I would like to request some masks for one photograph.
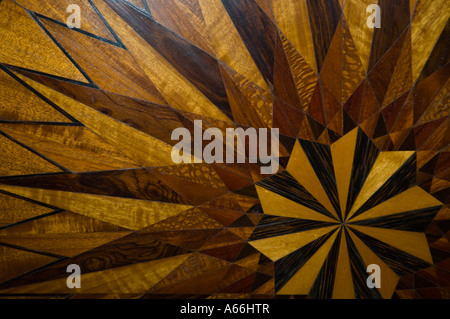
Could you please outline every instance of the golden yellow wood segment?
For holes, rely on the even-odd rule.
[[[167,104],[164,100],[153,84],[146,76],[137,63],[128,51],[122,48],[104,42],[49,21],[42,20],[42,24],[49,30],[58,41],[87,74],[101,89],[111,92],[159,104]],[[90,47],[89,54],[85,50]]]
[[[342,218],[344,219],[346,207],[349,188],[353,166],[354,152],[356,146],[356,142],[358,134],[358,129],[356,128],[331,145],[331,151],[333,162],[334,171],[340,206]]]
[[[347,0],[344,9],[344,14],[355,46],[357,50],[364,70],[367,71],[371,49],[372,41],[372,37],[374,29],[369,28],[367,25],[367,19],[369,15],[366,10],[369,5],[375,2],[372,0]]]
[[[317,68],[314,47],[306,0],[271,0],[272,8],[278,25],[281,31],[285,34],[287,38],[304,58],[310,67],[317,73]]]
[[[226,121],[231,120],[225,115],[190,82],[184,77],[165,59],[114,12],[107,4],[102,1],[94,0],[94,3],[112,27],[129,51],[134,57],[145,73],[150,79],[168,103],[174,108]]]
[[[397,152],[381,152],[375,162],[357,198],[354,203],[352,208],[348,216],[348,220],[389,178],[415,153],[412,151],[399,151]]]
[[[278,294],[285,295],[307,295],[310,291],[323,265],[333,244],[336,239],[338,232],[335,232],[319,249],[287,283],[278,292]]]
[[[350,266],[350,262],[346,240],[346,236],[344,232],[342,232],[340,243],[338,259],[336,267],[335,279],[334,284],[332,298],[335,299],[354,299],[355,297],[352,275]]]
[[[295,48],[285,36],[281,32],[280,35],[285,53],[293,76],[295,81],[298,93],[301,99],[302,104],[305,111],[306,111],[308,107],[317,84],[318,77],[313,68],[307,62],[298,52]]]
[[[433,264],[433,261],[425,234],[421,233],[388,229],[379,228],[362,226],[356,226],[352,225],[351,228],[353,228],[368,235],[399,249],[416,257],[426,261]]]
[[[12,248],[4,246],[0,246],[0,283],[4,282],[27,272],[53,262],[58,259],[51,257],[26,251]]]
[[[67,8],[69,4],[74,4],[79,6],[82,15],[80,29],[112,41],[116,41],[105,25],[89,3],[88,0],[70,0],[70,2],[66,1],[42,0],[38,1],[32,0],[15,0],[19,5],[23,6],[27,9],[43,15],[63,23],[66,23],[70,13],[67,12]]]
[[[335,223],[337,222],[331,218],[317,212],[307,207],[293,201],[283,196],[277,194],[259,186],[256,186],[256,189],[261,202],[261,204],[264,208],[264,213],[269,215],[273,215],[287,217],[302,219],[312,220]]]
[[[0,161],[0,175],[3,176],[25,175],[62,172],[62,170],[39,156],[16,143],[2,135],[0,135],[0,150],[1,154]],[[0,131],[4,129],[0,127]]]
[[[217,58],[223,61],[229,66],[242,75],[262,88],[268,90],[267,85],[260,73],[249,53],[244,43],[229,16],[221,1],[222,0],[199,0],[202,12],[211,41],[214,50]]]
[[[363,68],[359,54],[356,48],[346,20],[343,18],[343,67],[342,74],[343,78],[342,97],[342,103],[346,103],[365,78],[365,71]]]
[[[49,208],[29,202],[19,198],[0,193],[0,227],[12,224],[25,220],[38,216],[49,213],[53,211],[53,209]]]
[[[268,257],[272,260],[275,261],[302,247],[337,228],[339,226],[331,226],[322,228],[285,235],[262,239],[249,242],[251,245]]]
[[[116,148],[110,157],[119,159],[120,161],[136,163],[142,166],[155,166],[174,165],[171,156],[172,146],[142,132],[124,123],[118,121],[102,113],[83,104],[26,77],[21,78],[41,93],[56,103],[63,109],[79,120],[88,128],[98,135],[105,139]],[[122,164],[122,168],[136,166],[131,164],[126,165]],[[94,142],[88,140],[91,144]]]
[[[287,167],[287,171],[312,195],[330,212],[338,219],[337,213],[335,211],[313,168],[308,159],[303,149],[297,140],[293,150]]]
[[[70,212],[62,212],[47,217],[34,220],[1,230],[0,231],[0,242],[28,248],[38,251],[43,251],[64,256],[73,256],[81,253],[129,234],[130,232],[123,228]]]
[[[376,288],[384,299],[388,299],[392,298],[393,292],[397,285],[399,278],[399,276],[392,270],[370,249],[356,236],[350,231],[350,236],[364,262],[366,268],[370,265],[374,264],[380,266],[381,282],[381,288]]]
[[[157,260],[104,270],[104,271],[82,274],[81,279],[81,288],[75,290],[78,293],[107,294],[116,293],[144,293],[161,280],[190,256],[190,254],[176,256]],[[74,289],[67,288],[67,277],[64,278],[33,284],[11,288],[0,291],[0,293],[19,293],[23,294],[28,293],[73,293]]]
[[[351,222],[352,222],[385,216],[426,208],[438,206],[442,205],[442,203],[420,187],[415,186],[397,195],[361,214],[352,219]]]
[[[192,206],[132,199],[78,193],[30,188],[4,185],[0,185],[0,189],[6,191],[28,198],[90,217],[128,229],[137,230],[153,224],[157,222],[179,214],[193,207]]]
[[[22,85],[6,73],[0,70],[0,120],[21,121],[35,121],[58,122],[72,122],[67,118],[43,100]]]
[[[417,79],[426,63],[436,43],[450,16],[450,2],[446,0],[433,0],[432,6],[428,1],[419,0],[417,4],[411,26],[412,61],[412,82],[414,83]]]
[[[52,160],[66,168],[75,171],[86,171],[107,170],[129,168],[137,167],[139,165],[133,163],[115,148],[85,127],[65,126],[34,125],[24,124],[7,124],[1,123],[0,130],[4,132]],[[30,164],[34,166],[37,164],[45,165],[46,171],[31,170],[21,173],[22,167],[16,162],[18,158],[11,158],[12,167],[6,175],[12,174],[15,175],[57,172],[62,171],[42,159],[36,159],[37,156],[33,154]],[[19,163],[25,160],[19,159]]]
[[[83,75],[71,62],[67,57],[47,35],[31,17],[27,12],[12,0],[5,0],[0,3],[0,12],[2,12],[2,18],[0,21],[0,63],[3,63],[30,69],[83,82],[87,82]]]

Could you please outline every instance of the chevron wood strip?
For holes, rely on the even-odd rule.
[[[120,226],[128,229],[135,230],[146,227],[159,221],[179,214],[191,208],[192,206],[129,199],[67,192],[37,189],[32,188],[1,185],[0,189],[15,194],[35,200],[84,215]],[[123,211],[129,212],[123,215]]]

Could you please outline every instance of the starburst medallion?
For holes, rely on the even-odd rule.
[[[433,263],[424,231],[443,204],[415,184],[416,154],[412,151],[380,152],[361,130],[355,129],[330,146],[302,140],[295,143],[286,171],[259,182],[256,187],[265,215],[250,238],[250,243],[275,262],[275,287],[278,294],[297,295],[309,295],[316,298],[391,298],[399,277],[426,267]],[[380,265],[382,281],[380,289],[368,289],[366,267],[373,264]]]

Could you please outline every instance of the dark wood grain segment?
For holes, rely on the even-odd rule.
[[[231,171],[224,167],[224,164],[214,164],[214,168],[217,173],[224,182],[228,189],[232,191],[244,188],[253,184],[253,180],[248,178],[246,178]]]
[[[438,130],[440,126],[444,124],[446,119],[445,118],[441,118],[434,121],[429,122],[422,125],[419,125],[414,128],[416,147],[418,147],[424,144],[436,130]]]
[[[344,108],[343,113],[343,129],[344,135],[352,130],[356,127],[356,123],[355,122],[346,110]]]
[[[326,87],[339,102],[340,103],[342,98],[344,75],[343,71],[344,53],[344,49],[343,45],[344,40],[343,35],[343,21],[341,18],[339,23],[334,34],[320,72],[320,77],[324,87]],[[331,119],[332,115],[335,115],[328,112],[326,114],[328,119]]]
[[[313,139],[316,140],[320,137],[326,128],[323,124],[316,120],[312,117],[308,115],[305,117],[308,119],[308,123],[313,134]]]
[[[374,66],[371,70],[368,77],[373,89],[379,103],[382,103],[387,92],[391,79],[393,75],[404,44],[408,39],[409,34],[406,30],[389,48],[387,52],[381,56],[379,61]]]
[[[253,227],[255,226],[249,217],[245,214],[244,214],[236,220],[229,226],[232,227]]]
[[[275,287],[276,291],[280,290],[295,274],[317,251],[333,234],[335,232],[331,232],[322,236],[308,244],[280,259],[275,262]]]
[[[416,86],[414,90],[414,124],[418,121],[430,104],[432,100],[440,90],[444,87],[448,80],[450,76],[450,64],[446,64],[445,66],[439,69],[431,75],[420,82]]]
[[[384,136],[388,134],[388,131],[386,127],[386,124],[383,117],[381,116],[379,116],[373,135],[374,140],[375,139]]]
[[[355,292],[356,297],[359,299],[380,299],[382,298],[378,290],[379,289],[370,289],[367,285],[367,275],[366,266],[353,241],[349,234],[349,230],[345,229],[345,235],[347,243],[349,257],[351,270]]]
[[[160,0],[148,0],[148,8],[151,13],[152,18],[176,33],[180,35],[197,46],[210,54],[214,54],[209,36],[199,3],[196,1],[161,0]]]
[[[321,86],[322,88],[322,83],[318,82],[312,95],[311,100],[308,106],[308,110],[307,113],[315,120],[319,122],[323,125],[326,126],[326,116],[323,99],[322,91]],[[317,139],[316,135],[318,134],[315,134],[315,138]]]
[[[228,193],[228,190],[221,180],[219,176],[210,174],[211,171],[215,174],[214,170],[206,164],[187,164],[184,166],[161,168],[160,170],[156,169],[151,169],[152,172],[166,185],[182,196],[184,198],[188,198],[195,205],[199,205],[207,202]],[[177,175],[177,171],[183,173]],[[166,168],[166,172],[162,171]],[[184,177],[183,174],[187,174]]]
[[[379,153],[379,151],[362,130],[359,130],[356,144],[356,148],[353,161],[353,167],[351,176],[348,196],[347,203],[347,208],[345,216],[347,216],[366,179]]]
[[[364,94],[366,85],[366,81],[364,80],[358,87],[344,105],[344,109],[346,112],[348,118],[349,116],[353,123],[359,123],[359,121],[361,110],[363,106]],[[348,130],[344,130],[344,132],[348,132]]]
[[[230,225],[240,217],[243,215],[243,212],[241,211],[232,210],[228,209],[212,208],[200,207],[199,209],[205,213],[209,216],[216,220],[221,224],[225,226],[229,226]]]
[[[450,19],[449,19],[444,29],[434,47],[432,52],[419,77],[417,81],[420,82],[424,79],[428,77],[439,69],[447,65],[450,61],[450,47],[448,44],[448,40],[450,37]]]
[[[292,137],[297,137],[301,127],[303,121],[305,116],[303,112],[287,103],[283,100],[279,98],[275,97],[273,105],[273,128],[280,128],[280,135],[285,135]],[[281,136],[280,136],[280,140],[282,144],[286,146],[283,142]],[[292,149],[292,147],[289,148]]]
[[[332,297],[335,281],[335,277],[337,268],[338,260],[339,253],[347,253],[345,252],[340,252],[339,246],[341,241],[341,237],[344,230],[340,229],[337,236],[319,273],[309,294],[312,298],[321,299],[331,299]]]
[[[273,279],[273,276],[258,272],[257,271],[252,289],[253,290],[255,290],[262,286],[266,283]]]
[[[127,236],[72,258],[65,259],[43,269],[36,271],[17,279],[1,285],[0,289],[19,286],[32,283],[47,281],[68,276],[66,270],[68,265],[73,264],[79,264],[84,274],[133,264],[188,253],[190,250],[164,243],[145,233],[135,233]]]
[[[111,117],[116,119],[165,142],[173,145],[178,142],[171,139],[171,132],[175,129],[183,125],[179,118],[183,116],[168,106],[135,99],[130,97],[80,85],[52,78],[47,76],[24,70],[14,69],[19,73],[71,98],[91,107]]]
[[[435,174],[439,174],[447,170],[450,164],[450,152],[448,151],[444,151],[446,152],[441,152],[439,155],[439,159],[436,165],[435,172]]]
[[[373,86],[372,86],[370,81],[366,81],[365,84],[364,96],[362,104],[361,111],[359,117],[359,124],[364,124],[371,123],[374,119],[376,115],[380,110],[381,102],[379,102]],[[369,129],[366,127],[364,127],[365,131],[369,136],[373,139],[374,129]]]
[[[273,23],[262,9],[258,5],[254,0],[222,0],[223,4],[227,11],[240,35],[257,66],[264,78],[269,84],[273,84],[276,46],[278,36],[276,28]]]
[[[321,70],[324,61],[331,43],[342,13],[340,3],[336,0],[306,0],[309,13],[311,28],[315,50],[317,66],[318,70]]]
[[[291,218],[268,215],[264,215],[250,237],[249,241],[257,240],[267,238],[295,233],[313,229],[317,229],[332,226],[335,224],[324,222]]]
[[[203,229],[181,230],[174,230],[152,231],[147,231],[147,227],[137,232],[149,238],[160,240],[165,243],[186,249],[191,250],[197,250],[214,238],[221,232],[221,229]]]
[[[216,248],[204,250],[201,250],[202,253],[205,254],[228,261],[232,262],[235,261],[245,245],[244,243],[238,243],[240,244],[230,245],[227,246]]]
[[[232,115],[228,101],[225,88],[222,81],[219,65],[217,60],[213,57],[191,43],[166,28],[152,19],[136,10],[122,1],[108,1],[109,6],[137,32],[156,50],[182,74],[191,82],[225,114],[232,119]]]
[[[430,265],[429,263],[412,255],[407,253],[388,244],[378,240],[368,235],[362,233],[358,231],[351,227],[351,231],[353,232],[373,251],[395,272],[400,276],[404,276],[412,271],[417,271],[429,267]],[[401,259],[407,261],[403,263],[399,262],[401,256]]]
[[[394,125],[397,118],[409,94],[409,91],[401,96],[382,110],[382,114],[385,120],[387,130],[391,132],[393,125]]]
[[[296,84],[293,77],[288,60],[286,55],[281,37],[277,36],[275,53],[274,72],[273,86],[274,88],[274,94],[288,103],[293,106],[301,110],[303,109],[301,100],[298,93]]]
[[[244,278],[233,284],[221,291],[225,293],[229,292],[238,293],[249,293],[251,292],[254,285],[255,280],[256,276],[256,272]]]
[[[322,144],[304,140],[300,140],[300,143],[320,182],[336,212],[339,217],[341,216],[335,176],[334,171],[332,160],[330,146]]]
[[[374,28],[372,43],[371,54],[369,62],[369,71],[375,65],[401,35],[410,22],[410,0],[379,0],[378,5],[380,8],[380,18],[381,28]]]
[[[357,216],[361,214],[365,211],[391,198],[396,195],[401,193],[413,186],[416,182],[415,176],[416,168],[416,154],[414,153],[375,193],[358,209],[352,217]],[[399,181],[403,181],[400,183]]]
[[[411,130],[402,143],[398,149],[399,150],[403,151],[408,150],[415,150],[416,145],[415,142],[414,130]]]
[[[220,63],[220,68],[222,73],[223,83],[224,83],[234,121],[239,124],[261,128],[268,127],[268,121],[265,121],[258,111],[250,101],[251,96],[246,95],[244,91],[245,87],[249,88],[253,95],[257,94],[256,90],[252,90],[251,86],[254,86],[245,78],[223,63]]]
[[[289,199],[314,210],[323,215],[328,216],[334,219],[334,216],[329,212],[302,186],[299,183],[289,172],[285,171],[277,175],[272,176],[264,180],[257,183],[257,185]]]
[[[93,194],[108,196],[120,197],[176,203],[188,203],[183,198],[172,189],[163,183],[156,175],[145,169],[109,171],[98,172],[51,174],[53,175],[23,177],[4,179],[0,179],[1,184],[63,191]]]
[[[450,118],[444,118],[444,122],[438,127],[434,133],[430,135],[424,143],[420,145],[416,144],[419,150],[440,150],[448,147],[450,139],[450,131],[449,127],[450,123]]]
[[[424,232],[441,208],[441,205],[436,207],[427,208],[423,209],[405,212],[381,217],[358,221],[354,222],[355,225],[386,228],[400,230],[420,232]],[[352,223],[351,220],[348,222]]]
[[[339,112],[342,108],[342,106],[340,102],[335,96],[327,87],[323,86],[322,89],[322,94],[324,106],[326,117],[326,123],[329,127],[330,123]],[[340,95],[337,96],[340,97]]]

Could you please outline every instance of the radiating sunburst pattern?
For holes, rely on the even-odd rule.
[[[303,140],[296,143],[286,170],[256,184],[257,189],[265,215],[250,237],[250,244],[275,262],[275,288],[278,294],[297,295],[310,295],[317,298],[391,298],[400,276],[430,266],[432,259],[424,231],[442,206],[440,202],[415,184],[416,153],[412,151],[380,152],[362,131],[355,129],[330,146]],[[380,289],[367,288],[367,265],[376,264],[380,266],[383,282]]]
[[[448,297],[450,289],[449,196],[450,185],[449,110],[449,0],[0,0],[0,297],[105,298],[431,298]],[[263,176],[258,163],[175,164],[172,160],[172,130],[183,127],[194,133],[194,120],[202,120],[203,130],[214,127],[225,133],[227,128],[278,128],[280,133],[279,172]],[[365,284],[367,264],[380,264],[382,288],[369,290]],[[69,264],[81,266],[81,289],[69,289],[66,284]],[[379,4],[381,29],[367,27],[367,5]],[[69,28],[66,23],[70,3],[80,6],[81,28]]]

